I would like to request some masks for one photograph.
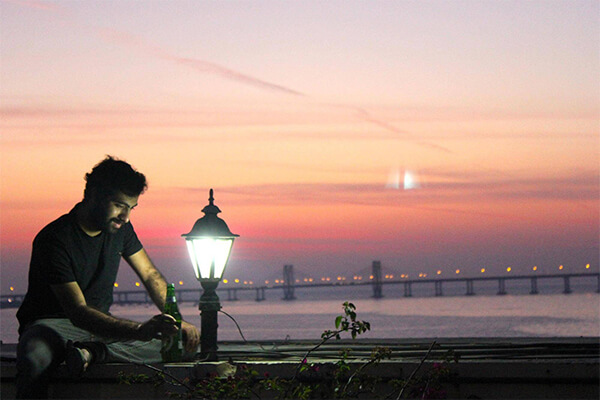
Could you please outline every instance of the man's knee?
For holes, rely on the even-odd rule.
[[[34,325],[26,330],[20,337],[17,349],[17,370],[27,375],[35,378],[52,366],[60,364],[64,358],[65,344],[61,336],[55,330],[43,325]]]

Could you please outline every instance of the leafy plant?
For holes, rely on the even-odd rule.
[[[320,347],[332,339],[340,340],[344,334],[349,334],[352,339],[370,330],[370,322],[358,320],[355,305],[349,302],[343,302],[343,313],[335,318],[333,330],[326,330],[322,333],[320,342],[306,352],[296,367],[294,374],[291,378],[273,377],[268,373],[261,375],[254,369],[240,364],[233,376],[221,377],[216,373],[196,381],[191,386],[188,380],[183,382],[168,374],[158,372],[153,378],[142,374],[128,376],[120,375],[120,381],[125,384],[148,382],[170,383],[184,389],[184,393],[169,393],[171,397],[211,399],[241,399],[260,398],[264,394],[271,398],[287,399],[336,398],[356,398],[366,394],[371,398],[380,397],[401,399],[408,397],[412,398],[435,399],[445,398],[445,393],[440,382],[450,374],[446,363],[437,363],[424,374],[417,376],[419,370],[435,345],[434,341],[422,361],[409,377],[403,380],[393,380],[389,382],[395,390],[386,397],[376,392],[375,387],[382,380],[364,373],[368,368],[379,363],[383,360],[391,358],[392,352],[388,347],[374,347],[367,361],[355,367],[349,361],[352,350],[347,348],[340,351],[338,360],[334,363],[315,364],[309,361],[310,355]],[[172,378],[167,381],[166,376]]]

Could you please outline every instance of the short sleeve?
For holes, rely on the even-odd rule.
[[[132,255],[140,251],[143,247],[142,243],[139,240],[131,223],[127,223],[127,224],[123,226],[124,232],[124,236],[122,254],[123,257],[127,257]]]

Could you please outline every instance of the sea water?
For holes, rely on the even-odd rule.
[[[241,335],[235,323],[226,315],[219,312],[218,340],[242,340],[242,333],[249,340],[319,339],[324,330],[334,329],[335,316],[343,314],[343,301],[350,301],[355,305],[358,319],[370,322],[371,330],[360,337],[371,338],[495,337],[576,337],[583,336],[600,337],[600,295],[594,290],[568,294],[563,294],[558,286],[551,293],[529,294],[525,287],[507,287],[508,295],[497,295],[491,287],[473,296],[465,296],[463,290],[457,287],[453,296],[451,288],[444,289],[444,296],[438,297],[426,293],[416,294],[413,288],[413,297],[403,297],[400,285],[395,289],[384,285],[384,297],[379,299],[370,297],[370,287],[362,287],[331,289],[296,289],[296,300],[283,300],[281,291],[267,291],[265,301],[254,301],[253,291],[240,292],[238,301],[228,301],[225,294],[221,294],[222,310],[234,318],[241,329]],[[155,306],[149,305],[114,305],[111,309],[112,315],[142,322],[158,312]],[[0,339],[6,343],[15,343],[18,338],[17,332],[16,309],[1,309]],[[197,304],[186,302],[180,304],[180,310],[186,320],[199,326],[200,320]]]

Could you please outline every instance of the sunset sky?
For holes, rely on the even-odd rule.
[[[2,292],[25,292],[31,242],[40,228],[71,209],[83,196],[84,174],[108,154],[124,159],[148,177],[149,185],[131,219],[145,248],[169,281],[184,281],[187,287],[196,287],[182,234],[188,232],[208,201],[209,188],[215,189],[215,201],[232,231],[239,235],[225,276],[258,281],[280,277],[284,264],[294,264],[298,276],[350,276],[368,270],[373,260],[381,260],[384,270],[413,277],[422,273],[479,275],[484,267],[487,274],[531,273],[534,266],[544,273],[599,271],[600,125],[600,9],[598,1],[74,1],[5,0],[0,3],[1,121],[0,255]],[[135,277],[123,264],[119,288],[134,288]]]

